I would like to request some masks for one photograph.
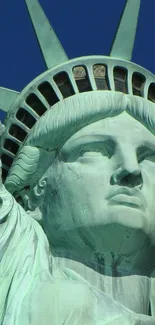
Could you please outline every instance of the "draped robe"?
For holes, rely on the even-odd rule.
[[[0,192],[0,324],[4,325],[101,325],[111,324],[112,325],[128,325],[132,324],[147,325],[155,325],[155,318],[152,316],[140,315],[131,311],[119,303],[103,292],[99,291],[77,275],[75,273],[73,278],[64,271],[57,267],[53,258],[46,235],[38,222],[31,218],[3,186]],[[152,302],[154,295],[152,294]]]

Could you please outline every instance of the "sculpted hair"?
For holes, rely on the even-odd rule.
[[[34,187],[52,163],[60,149],[71,136],[82,128],[90,124],[105,118],[117,116],[118,115],[125,111],[155,134],[155,104],[137,96],[126,95],[120,92],[104,91],[93,91],[72,96],[52,106],[51,109],[42,116],[32,129],[28,137],[23,146],[20,150],[11,168],[5,183],[6,188],[12,193],[17,193],[25,187],[28,186]]]

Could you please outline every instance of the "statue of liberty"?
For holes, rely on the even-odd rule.
[[[0,325],[110,325],[155,325],[155,319],[155,186],[155,76],[150,72],[131,62],[141,0],[127,0],[114,40],[109,57],[101,56],[90,56],[69,60],[56,35],[37,0],[25,0],[47,68],[45,72],[35,79],[20,93],[0,87],[1,102],[7,114],[4,124],[1,128],[1,146],[2,174],[0,187]]]

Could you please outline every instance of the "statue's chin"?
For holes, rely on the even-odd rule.
[[[95,244],[99,251],[111,251],[120,252],[123,254],[133,254],[143,246],[148,245],[149,236],[148,235],[148,229],[146,213],[140,209],[135,208],[124,205],[114,205],[108,207],[107,211],[106,220],[104,213],[102,218],[100,215],[100,223],[94,225],[87,230],[84,230],[88,240]]]
[[[148,234],[148,229],[146,212],[142,209],[141,209],[136,206],[128,204],[120,204],[118,205],[114,205],[109,207],[108,216],[109,214],[109,222],[110,222],[122,225],[123,226],[135,229],[144,231],[144,233]]]
[[[115,205],[111,205],[100,207],[100,210],[94,213],[90,212],[89,218],[85,219],[83,215],[80,215],[79,222],[73,224],[72,227],[60,228],[55,233],[51,234],[51,239],[52,247],[61,247],[63,251],[66,250],[76,251],[77,255],[80,251],[79,257],[83,254],[87,256],[93,251],[97,251],[101,253],[106,252],[110,252],[112,251],[117,253],[121,251],[122,254],[133,254],[142,247],[143,244],[148,242],[148,227],[147,223],[148,219],[145,211],[136,207],[132,207],[121,204],[117,204]]]

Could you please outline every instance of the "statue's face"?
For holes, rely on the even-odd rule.
[[[86,228],[86,237],[93,236],[94,229],[99,229],[100,235],[104,232],[105,225],[118,224],[126,227],[144,231],[147,235],[155,231],[155,138],[152,133],[140,123],[126,113],[126,112],[118,116],[99,121],[85,127],[71,137],[65,144],[61,150],[56,161],[52,167],[49,179],[48,193],[49,197],[49,204],[52,207],[46,211],[47,215],[46,221],[52,227],[54,221],[57,228],[57,234],[61,231],[67,230],[72,231],[75,227],[80,231]]]

